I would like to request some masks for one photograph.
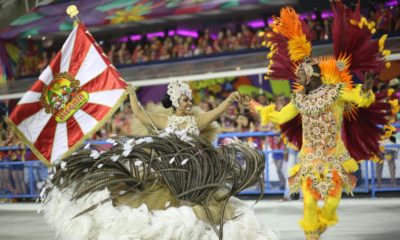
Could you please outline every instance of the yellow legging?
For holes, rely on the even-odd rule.
[[[303,181],[302,185],[302,189],[304,198],[304,218],[299,222],[304,231],[307,239],[317,239],[325,231],[327,227],[335,224],[338,220],[336,213],[336,210],[339,204],[341,197],[342,189],[338,190],[338,195],[334,197],[327,197],[324,202],[322,209],[318,207],[318,201],[313,195],[308,188],[306,181]]]

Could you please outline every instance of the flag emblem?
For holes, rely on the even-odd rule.
[[[56,74],[55,78],[48,86],[44,87],[40,100],[44,108],[46,113],[52,113],[55,117],[56,122],[61,123],[65,122],[78,110],[89,100],[89,94],[85,91],[80,89],[80,81],[75,79],[70,75],[66,72],[62,72],[64,73]]]

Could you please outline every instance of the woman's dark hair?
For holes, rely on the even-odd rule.
[[[162,101],[162,105],[165,107],[163,108],[168,108],[172,107],[172,102],[170,98],[169,94],[166,93],[163,98]]]

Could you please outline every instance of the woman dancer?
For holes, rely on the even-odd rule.
[[[134,114],[150,129],[161,130],[158,134],[139,137],[131,136],[121,136],[107,140],[112,146],[106,150],[87,145],[76,153],[55,165],[48,184],[43,194],[44,210],[47,221],[52,225],[63,239],[183,239],[238,239],[278,239],[275,233],[263,230],[250,209],[240,201],[231,196],[258,182],[263,183],[264,158],[254,149],[241,143],[234,143],[216,148],[206,139],[202,137],[202,131],[210,133],[206,128],[232,103],[241,99],[238,93],[234,92],[214,110],[196,115],[192,113],[191,92],[187,84],[173,81],[168,87],[168,92],[163,102],[164,106],[174,108],[171,116],[144,112],[137,101],[135,93],[131,92],[131,103]]]

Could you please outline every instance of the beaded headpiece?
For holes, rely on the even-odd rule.
[[[175,80],[176,81],[172,81],[168,86],[168,88],[167,92],[169,96],[173,106],[177,108],[179,107],[179,98],[183,95],[187,96],[190,99],[192,99],[192,92],[188,84]]]

